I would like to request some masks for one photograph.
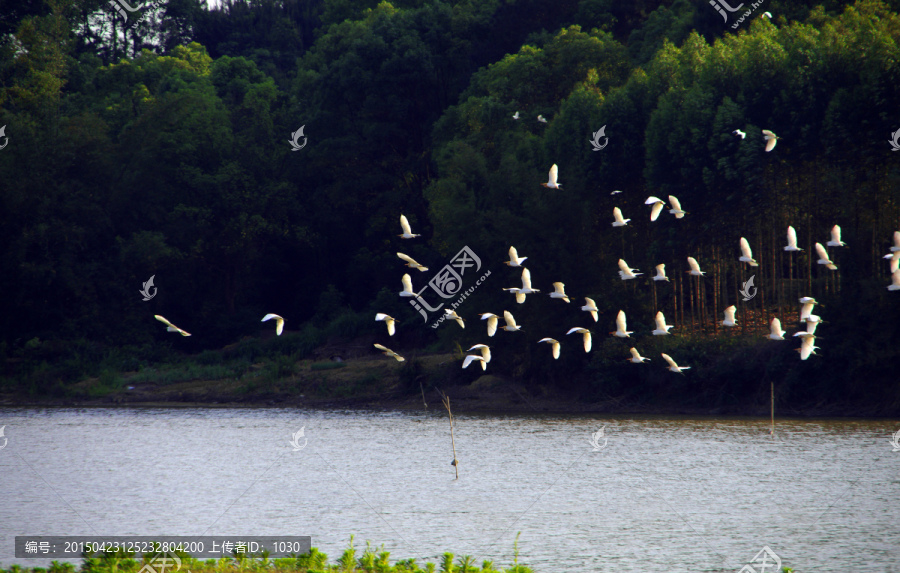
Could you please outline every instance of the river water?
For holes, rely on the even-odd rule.
[[[368,541],[391,552],[393,560],[413,557],[437,563],[444,550],[510,567],[518,531],[518,560],[540,573],[568,571],[663,572],[680,571],[738,571],[766,547],[797,572],[900,572],[900,454],[889,442],[900,422],[892,420],[778,420],[774,438],[768,434],[768,420],[732,418],[470,415],[453,416],[460,477],[456,481],[447,413],[433,406],[426,412],[309,411],[292,409],[0,409],[6,442],[0,453],[0,565],[46,566],[47,560],[15,559],[12,540],[19,535],[311,535],[313,544],[336,562],[353,533],[358,549]],[[303,427],[305,447],[295,452],[290,437]],[[603,434],[592,447],[592,434],[603,428]]]

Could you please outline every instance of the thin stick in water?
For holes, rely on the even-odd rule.
[[[453,424],[452,413],[450,408],[450,404],[449,397],[442,393],[442,401],[444,405],[448,412],[451,430],[451,440],[453,451],[453,460],[452,465],[454,466],[456,473],[456,479],[458,479],[458,461],[456,457],[455,446],[455,440],[453,428]]]
[[[774,424],[774,381],[770,381],[770,393],[771,415],[771,427],[770,434],[774,436],[775,425]]]

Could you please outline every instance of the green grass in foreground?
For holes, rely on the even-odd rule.
[[[327,555],[312,547],[310,553],[294,557],[269,559],[267,554],[253,555],[236,554],[232,557],[199,561],[182,552],[173,552],[168,555],[177,555],[182,562],[178,572],[205,573],[258,573],[262,572],[283,573],[355,572],[378,573],[432,573],[436,571],[443,573],[533,573],[532,569],[518,564],[518,547],[516,541],[514,562],[508,569],[495,569],[492,561],[483,561],[479,567],[472,556],[462,556],[454,559],[454,554],[447,552],[443,554],[439,566],[429,562],[419,565],[415,559],[406,559],[390,564],[390,553],[382,549],[375,551],[368,542],[362,554],[358,555],[351,536],[349,546],[335,564],[329,564]],[[0,569],[0,573],[77,573],[136,573],[146,565],[153,567],[153,560],[164,553],[145,554],[141,559],[134,559],[134,552],[108,551],[103,553],[83,554],[84,559],[80,568],[76,570],[73,564],[53,561],[49,568],[23,568],[14,564],[8,569]],[[170,565],[165,569],[169,573],[175,573]]]
[[[420,566],[415,559],[406,559],[390,564],[390,553],[384,550],[383,546],[376,552],[367,541],[365,550],[358,557],[352,534],[349,545],[335,564],[329,564],[327,555],[314,548],[307,554],[293,557],[269,559],[265,552],[261,555],[236,554],[232,557],[199,561],[182,552],[174,552],[167,555],[177,555],[182,564],[175,571],[170,564],[165,570],[170,573],[264,573],[268,572],[275,573],[433,573],[437,570],[441,573],[535,573],[532,569],[518,563],[518,534],[514,546],[514,562],[508,569],[495,569],[492,561],[483,561],[479,567],[472,556],[465,555],[454,559],[454,554],[445,551],[438,566],[428,561]],[[83,562],[77,573],[136,573],[147,564],[152,568],[154,559],[166,555],[162,553],[146,554],[139,560],[133,559],[134,553],[121,551],[116,552],[111,551],[97,554],[85,553]],[[23,568],[14,564],[8,569],[0,569],[0,573],[76,573],[74,564],[53,561],[49,568]],[[781,573],[793,573],[792,569],[783,566]]]

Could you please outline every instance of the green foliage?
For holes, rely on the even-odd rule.
[[[426,328],[399,296],[400,250],[430,267],[428,274],[410,270],[418,290],[465,244],[495,273],[463,306],[465,315],[510,304],[500,289],[518,277],[496,268],[512,243],[526,255],[538,289],[563,279],[575,305],[591,295],[601,307],[600,332],[621,308],[644,324],[657,310],[680,311],[676,339],[665,342],[634,335],[640,348],[678,352],[700,389],[684,403],[725,408],[756,400],[759,376],[783,382],[780,396],[796,407],[847,400],[889,411],[900,403],[900,387],[886,365],[896,361],[897,305],[884,288],[889,281],[881,256],[900,215],[900,164],[885,142],[900,94],[900,1],[770,2],[773,21],[754,16],[731,29],[709,5],[686,0],[621,2],[602,0],[519,1],[326,0],[230,2],[214,7],[179,1],[141,9],[141,22],[122,28],[115,11],[63,1],[0,8],[0,119],[10,143],[0,154],[0,372],[6,392],[55,397],[78,393],[105,397],[126,382],[167,383],[200,379],[246,379],[248,385],[291,377],[294,365],[327,340],[384,335],[372,314],[385,311],[398,319],[398,347],[444,351],[475,342],[475,329]],[[588,396],[674,403],[680,395],[661,372],[623,363],[623,345],[598,341],[593,356],[567,352],[557,363],[510,337],[496,340],[495,369],[529,385],[549,383]],[[844,332],[807,363],[754,338],[777,308],[783,315],[801,288],[831,303],[825,317]],[[711,327],[745,276],[732,257],[739,237],[748,236],[760,258],[761,299],[742,306],[753,319],[741,336],[729,337]],[[676,277],[686,256],[697,256],[712,273],[697,287],[703,302],[670,283],[638,288],[615,278],[619,257],[646,273],[663,260]],[[528,333],[558,337],[563,306],[540,295],[520,308]],[[812,246],[838,222],[850,245],[838,252],[840,278],[830,276],[808,259]],[[676,194],[690,215],[648,222],[643,198]],[[787,263],[775,241],[789,223],[798,228],[805,251]],[[288,318],[284,336],[262,340],[259,318],[272,310]],[[189,338],[167,333],[152,316],[160,313],[194,334]],[[421,239],[397,240],[399,213],[406,214]],[[423,375],[411,361],[399,371],[404,387],[417,386]],[[558,164],[563,191],[539,187],[553,163]],[[760,129],[773,129],[782,138],[772,153],[763,152]],[[595,153],[587,139],[604,125],[609,146]],[[302,125],[309,144],[295,153],[286,140]],[[159,294],[144,302],[136,290],[152,275]],[[633,220],[624,229],[609,226],[613,205]],[[788,271],[797,276],[787,297],[775,294]],[[342,387],[341,392],[376,384],[370,380]],[[816,384],[800,383],[815,372]]]
[[[430,562],[419,568],[415,559],[399,560],[391,566],[390,555],[383,547],[376,551],[367,541],[365,551],[357,558],[352,535],[350,543],[337,563],[329,564],[327,555],[312,547],[309,553],[293,557],[270,560],[265,552],[261,555],[252,555],[236,553],[230,558],[212,559],[201,562],[182,552],[173,552],[181,561],[183,568],[199,573],[222,573],[284,571],[293,571],[297,573],[327,573],[350,572],[387,573],[435,573],[435,564]],[[135,573],[143,566],[151,563],[158,555],[153,553],[144,554],[141,560],[133,560],[134,554],[121,550],[117,552],[109,551],[97,554],[86,551],[78,573]],[[459,568],[452,565],[453,553],[444,553],[440,571],[479,572],[471,556],[459,557]],[[72,564],[52,562],[49,573],[76,573],[76,568]],[[12,564],[8,570],[0,569],[0,573],[48,573],[44,568],[23,568]],[[505,571],[517,573],[532,573],[527,567],[516,565]],[[491,561],[485,561],[480,571],[489,572],[494,571]]]
[[[334,369],[346,367],[346,363],[342,362],[320,362],[311,364],[310,370],[317,371]]]

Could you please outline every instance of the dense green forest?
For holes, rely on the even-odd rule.
[[[769,382],[786,408],[888,415],[900,412],[900,292],[890,291],[890,262],[883,259],[900,224],[900,158],[889,141],[900,125],[900,1],[815,2],[773,0],[726,16],[705,1],[521,0],[226,0],[209,7],[199,0],[134,1],[128,13],[114,0],[2,0],[0,21],[0,162],[0,392],[65,396],[70,385],[105,370],[136,371],[166,360],[213,351],[275,328],[259,320],[268,312],[285,317],[285,337],[267,352],[299,360],[319,343],[368,336],[406,356],[491,344],[494,357],[486,371],[543,392],[650,403],[658,398],[711,407],[768,404]],[[463,276],[465,299],[456,309],[468,327],[423,316],[398,294],[407,271],[417,292],[465,246],[480,258],[483,285]],[[796,352],[800,296],[813,296],[822,320],[815,355],[802,362]],[[501,288],[520,287],[520,269],[504,265],[511,244],[525,257],[536,290],[522,305]],[[488,338],[478,313],[511,311],[523,329]],[[647,197],[676,195],[687,215],[679,219],[666,211],[652,223]],[[817,264],[815,242],[825,244],[837,223],[847,246],[827,248],[837,270]],[[627,313],[631,339],[608,336],[620,309]],[[672,336],[650,336],[657,310],[673,325]],[[684,377],[665,371],[662,351],[691,368]],[[591,353],[567,330],[578,325],[594,332]],[[771,317],[779,317],[787,332],[784,341],[766,340]],[[442,382],[467,384],[483,373],[476,365]],[[739,263],[741,237],[747,238],[759,267]],[[619,258],[644,274],[633,281],[619,279]],[[785,252],[787,226],[796,228],[801,252]],[[425,273],[406,267],[395,253],[404,252],[430,269]],[[556,281],[564,282],[571,303],[547,297]],[[397,334],[390,338],[375,312],[397,318]],[[159,294],[146,302],[138,291],[152,275]],[[538,340],[545,336],[563,343],[559,361]],[[193,334],[190,338],[167,332],[155,313]],[[722,327],[723,310],[736,305],[738,327]],[[626,363],[632,345],[653,361],[640,365]],[[562,189],[540,186],[556,163]],[[759,294],[746,302],[740,291],[752,274]],[[401,240],[401,213],[421,237]],[[586,296],[597,302],[599,321],[580,309]],[[595,151],[590,139],[603,126],[609,144]],[[766,153],[763,128],[778,134],[777,147]],[[699,262],[706,276],[687,275],[689,255]],[[662,262],[670,281],[649,280]],[[614,206],[631,222],[612,227]],[[302,125],[304,146],[296,150],[290,140]],[[416,359],[399,366],[415,379]]]

